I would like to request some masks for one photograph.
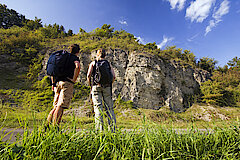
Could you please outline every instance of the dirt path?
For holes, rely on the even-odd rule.
[[[2,141],[6,141],[10,140],[10,142],[15,142],[17,139],[17,137],[21,137],[23,135],[24,131],[23,129],[19,128],[14,128],[16,129],[12,128],[2,128],[0,131],[0,136],[2,139]]]
[[[17,138],[21,138],[24,132],[24,129],[20,128],[2,128],[0,131],[0,140],[2,137],[2,141],[6,142],[7,141],[12,142],[16,142]],[[174,129],[177,134],[180,134],[185,133],[190,130],[184,129]],[[204,132],[206,133],[210,131],[212,132],[214,130],[210,129],[199,129],[197,130],[204,133]],[[125,129],[122,131],[125,131],[129,132],[133,130],[131,129]],[[82,131],[82,129],[77,129],[77,131]],[[33,129],[29,129],[30,133],[32,130]]]

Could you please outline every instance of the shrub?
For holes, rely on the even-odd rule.
[[[226,65],[224,68],[219,68],[213,72],[212,80],[210,80],[202,84],[201,89],[201,90],[203,94],[203,101],[212,104],[214,104],[222,106],[240,106],[240,71],[238,65],[233,65],[231,62],[235,60],[236,62],[237,58],[234,58],[233,60],[229,62],[230,67],[229,69]]]
[[[0,29],[1,38],[0,45],[0,53],[3,54],[7,54],[12,56],[12,59],[23,64],[27,65],[31,64],[32,59],[36,57],[38,53],[42,48],[41,41],[41,37],[33,32],[34,31],[29,31],[26,29],[15,26],[9,29]]]
[[[83,85],[78,82],[78,84],[77,82],[74,86],[74,92],[72,100],[74,103],[74,101],[86,99],[88,96],[89,98],[90,91],[90,87],[88,86]]]

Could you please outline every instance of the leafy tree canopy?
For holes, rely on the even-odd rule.
[[[2,4],[0,4],[0,28],[4,28],[6,29],[11,27],[15,25],[20,27],[24,25],[23,24],[28,20],[24,16],[18,13],[14,10],[12,9],[8,9],[6,5]]]
[[[110,29],[111,25],[104,24],[101,28],[97,28],[94,30],[93,31],[93,32],[96,36],[105,37],[109,38],[113,36],[112,35],[114,28],[113,27],[111,28]]]
[[[210,72],[211,74],[213,72],[216,67],[217,62],[218,61],[214,60],[214,58],[203,57],[199,59],[201,60],[197,62],[199,63],[197,65],[201,68]]]
[[[236,57],[235,57],[227,63],[229,67],[230,66],[232,68],[236,68],[240,69],[240,58]]]
[[[156,42],[152,42],[154,43],[148,43],[145,45],[145,49],[146,48],[153,50],[157,49],[158,48],[156,44]]]
[[[212,80],[205,82],[201,85],[201,90],[203,94],[203,101],[211,104],[215,104],[221,106],[240,106],[240,72],[238,64],[240,60],[236,57],[235,57],[227,63],[230,67],[229,69],[227,65],[226,65],[222,68],[220,67],[215,70],[211,78]]]
[[[35,20],[26,20],[25,24],[24,22],[24,27],[28,29],[29,30],[36,30],[40,28],[40,27],[44,27],[42,25],[41,19],[39,19],[36,17],[35,16]]]

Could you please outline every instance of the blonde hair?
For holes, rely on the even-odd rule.
[[[100,49],[97,50],[100,51],[101,51],[100,56],[101,58],[105,58],[106,54],[105,49],[100,48]]]

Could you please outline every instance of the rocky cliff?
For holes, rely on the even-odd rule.
[[[173,111],[178,112],[182,112],[192,104],[190,100],[193,95],[199,92],[199,87],[201,83],[207,80],[210,76],[208,72],[201,70],[197,69],[193,69],[190,65],[181,65],[175,61],[167,62],[163,60],[159,56],[146,53],[140,53],[134,52],[130,53],[126,51],[119,49],[108,49],[106,59],[110,61],[114,69],[116,76],[116,80],[113,86],[113,95],[114,99],[120,94],[122,99],[127,101],[129,100],[133,101],[134,105],[137,107],[152,109],[158,109],[165,105],[169,106]],[[81,66],[81,70],[80,75],[78,80],[87,86],[86,77],[88,65],[96,56],[96,51],[94,51],[90,54],[80,54]],[[44,66],[48,57],[47,55],[44,62]]]

